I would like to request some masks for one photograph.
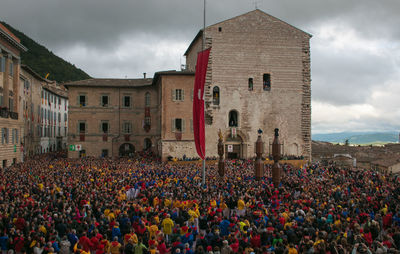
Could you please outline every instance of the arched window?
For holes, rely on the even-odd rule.
[[[238,127],[238,112],[234,110],[231,110],[229,113],[229,127]]]
[[[219,105],[220,103],[220,90],[218,86],[215,86],[213,89],[213,104],[215,105]]]
[[[150,94],[148,91],[145,95],[145,107],[149,107],[150,105]]]

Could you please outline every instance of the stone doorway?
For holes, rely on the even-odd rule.
[[[243,140],[240,135],[236,135],[236,137],[233,137],[230,135],[226,137],[225,146],[225,158],[230,159],[242,159],[244,158],[243,153]]]
[[[122,157],[128,157],[126,156],[132,157],[135,151],[135,149],[134,145],[133,145],[129,143],[125,143],[121,145],[119,149],[119,156]]]

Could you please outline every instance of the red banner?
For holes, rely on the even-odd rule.
[[[196,148],[198,154],[201,159],[205,159],[205,130],[204,107],[204,88],[210,50],[212,49],[208,49],[198,53],[197,60],[196,70],[195,75],[195,80],[193,96],[193,127],[194,137]]]

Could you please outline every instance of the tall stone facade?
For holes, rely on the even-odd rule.
[[[310,35],[282,21],[259,10],[256,10],[205,28],[206,48],[211,48],[205,88],[206,98],[206,146],[207,156],[217,156],[217,131],[221,129],[225,138],[226,150],[231,150],[227,157],[235,157],[248,158],[254,156],[254,146],[257,136],[257,130],[262,128],[265,144],[265,154],[269,154],[275,127],[279,128],[281,135],[280,139],[283,143],[283,154],[301,156],[311,159],[311,89],[310,66],[310,50],[309,45]],[[187,70],[195,70],[197,54],[201,49],[204,32],[200,31],[185,53],[187,60]]]
[[[18,163],[22,160],[21,145],[21,138],[23,130],[23,124],[21,116],[20,97],[20,91],[21,89],[19,80],[20,66],[20,52],[28,50],[21,44],[19,39],[0,23],[0,136],[0,167],[4,168],[9,166],[14,163]]]

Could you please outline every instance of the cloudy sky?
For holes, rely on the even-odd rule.
[[[400,0],[220,0],[216,1],[207,0],[207,14],[206,25],[210,25],[255,9],[255,4],[260,9],[293,25],[313,35],[311,42],[312,80],[312,125],[313,133],[323,133],[347,131],[400,131]],[[183,54],[189,44],[203,24],[203,0],[4,0],[0,0],[0,19],[12,25],[63,58],[79,67],[94,77],[137,78],[142,76],[145,71],[150,78],[158,70],[179,69],[184,60]]]

